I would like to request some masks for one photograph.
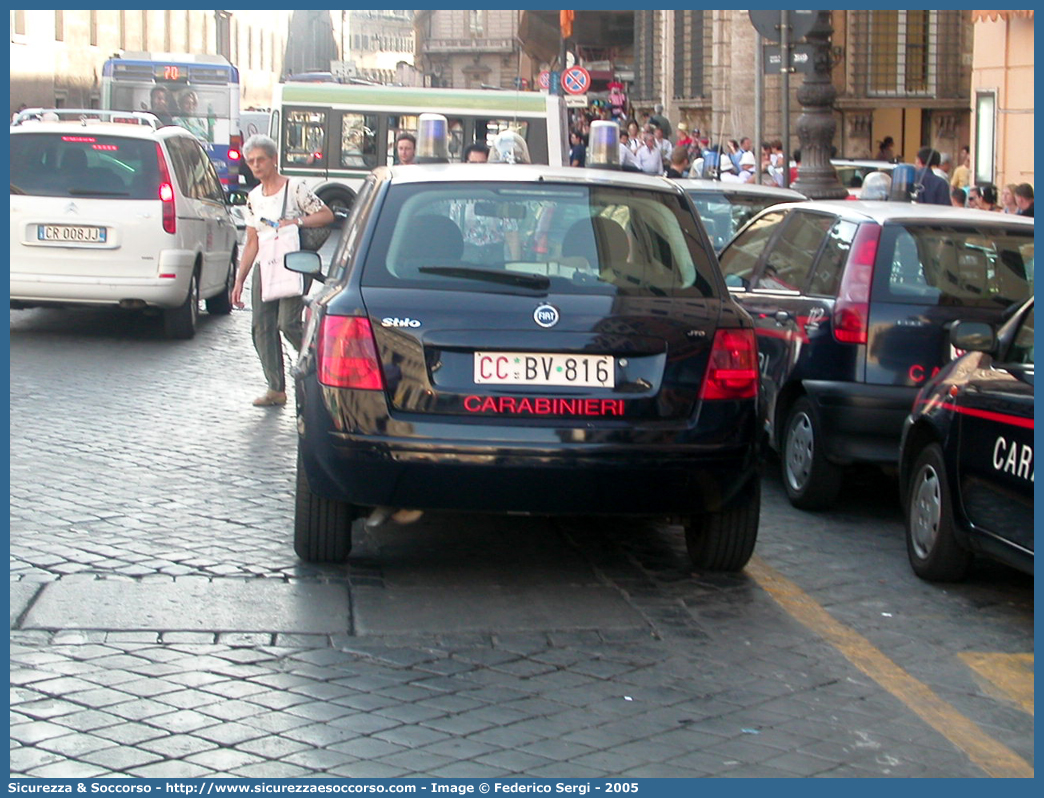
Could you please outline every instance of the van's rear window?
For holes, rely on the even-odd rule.
[[[11,193],[41,196],[142,199],[158,198],[158,172],[156,143],[150,140],[107,135],[97,135],[85,130],[67,133],[21,133],[10,136],[10,171]]]
[[[899,303],[975,307],[1005,307],[1028,298],[1033,292],[1034,251],[1033,228],[1017,229],[1005,226],[892,224],[884,226],[878,253],[874,294],[875,299]]]

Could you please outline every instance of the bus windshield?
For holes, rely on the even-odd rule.
[[[230,161],[238,160],[240,143],[239,79],[238,70],[221,56],[198,54],[127,53],[122,57],[109,59],[104,63],[102,77],[102,108],[108,110],[141,111],[153,113],[163,125],[179,125],[195,135],[207,150],[216,167],[223,184],[236,183],[238,179],[234,168],[230,170]]]

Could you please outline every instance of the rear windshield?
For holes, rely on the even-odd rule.
[[[716,250],[720,250],[743,225],[763,209],[782,202],[788,202],[793,200],[758,196],[746,196],[723,192],[694,191],[688,194],[695,205]]]
[[[471,291],[519,292],[523,291],[664,296],[678,294],[713,296],[715,258],[704,246],[694,218],[679,195],[622,187],[458,182],[393,186],[388,193],[364,268],[363,284]]]
[[[1003,307],[1025,300],[1033,293],[1033,228],[1017,229],[1002,226],[894,225],[885,225],[881,237],[876,273],[887,273],[888,280],[878,279],[874,291],[874,299],[901,303],[965,307]]]
[[[157,199],[159,182],[156,143],[150,140],[107,135],[96,135],[85,131],[68,133],[21,133],[10,136],[10,171],[11,193],[42,196],[147,199]]]

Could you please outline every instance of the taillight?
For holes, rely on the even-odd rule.
[[[158,169],[160,178],[159,183],[159,198],[162,204],[162,225],[165,232],[173,235],[176,231],[176,215],[174,189],[171,181],[170,173],[161,147],[157,142],[156,147]]]
[[[869,311],[869,299],[881,229],[879,225],[872,223],[863,223],[857,230],[842,278],[832,316],[832,331],[836,340],[843,343],[867,344]]]
[[[377,356],[375,341],[369,320],[362,317],[328,316],[323,316],[318,336],[318,378],[320,383],[332,387],[371,390],[382,390],[384,386],[383,376]]]
[[[756,340],[753,330],[745,329],[721,329],[716,332],[700,396],[704,400],[731,399],[749,399],[757,396],[759,374],[757,364]]]
[[[231,161],[236,161],[240,160],[242,156],[241,151],[242,143],[242,138],[241,134],[234,134],[230,136],[230,144],[228,152],[228,159]]]
[[[241,152],[237,149],[230,148],[228,151],[228,161],[239,161],[241,157]]]

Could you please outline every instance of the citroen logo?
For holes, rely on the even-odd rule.
[[[543,328],[549,328],[554,326],[560,321],[560,315],[558,309],[549,304],[542,304],[535,309],[533,316],[536,323]]]
[[[66,206],[65,211],[67,213],[78,213],[78,208],[74,202],[71,202]]]

